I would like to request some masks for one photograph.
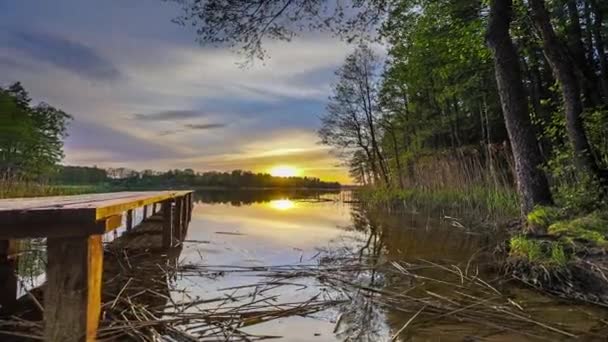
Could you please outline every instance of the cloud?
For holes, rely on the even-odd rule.
[[[135,114],[133,117],[138,120],[147,121],[159,121],[182,120],[195,118],[199,118],[205,116],[204,112],[193,110],[167,110],[159,112],[150,114]]]
[[[227,125],[228,124],[218,123],[212,123],[208,124],[189,124],[183,125],[184,129],[170,130],[166,130],[161,132],[160,135],[162,136],[166,136],[178,133],[180,133],[188,131],[202,130],[203,131],[216,129],[226,127]]]
[[[180,151],[157,142],[136,137],[119,131],[112,128],[88,121],[80,120],[76,118],[69,127],[69,136],[66,142],[66,163],[73,164],[89,164],[94,162],[99,164],[132,162],[154,160],[166,158],[177,158],[186,156]]]
[[[213,123],[209,124],[186,124],[185,127],[194,130],[206,130],[213,129],[222,128],[227,126],[227,124],[217,123]]]
[[[40,32],[17,31],[9,33],[9,46],[35,59],[47,62],[55,66],[75,73],[88,79],[110,81],[120,79],[121,74],[117,67],[109,60],[102,56],[95,50],[79,42],[67,39],[62,37]]]

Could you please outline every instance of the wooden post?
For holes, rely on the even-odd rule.
[[[188,207],[187,196],[182,196],[180,199],[181,203],[182,203],[180,212],[181,222],[181,241],[185,240],[186,236],[188,223],[187,218],[187,213]]]
[[[173,247],[173,226],[172,205],[171,200],[167,200],[162,203],[162,207],[163,223],[163,231],[162,240],[163,248],[167,249]]]
[[[144,221],[146,219],[148,215],[146,214],[148,214],[147,211],[147,205],[144,205],[143,208],[143,217]]]
[[[179,198],[175,198],[175,203],[174,210],[175,208],[174,221],[174,229],[175,235],[174,235],[177,240],[177,242],[178,246],[181,242],[183,238],[183,225],[182,227],[183,222],[182,217],[183,203],[182,198],[178,197]]]
[[[133,226],[133,212],[132,210],[128,210],[127,212],[126,221],[126,229],[127,231],[131,231]]]
[[[157,211],[157,203],[153,203],[152,208],[152,215],[154,215]]]
[[[191,194],[188,194],[188,204],[189,208],[188,215],[188,222],[190,222],[192,217],[193,205],[193,197],[194,197],[193,193],[189,193]]]
[[[95,341],[98,327],[101,307],[101,290],[103,254],[103,244],[101,234],[81,237],[47,238],[47,249],[48,261],[46,274],[47,278],[47,287],[45,293],[44,317],[45,321],[45,341],[64,341],[68,342]]]
[[[16,267],[17,263],[16,254],[18,252],[17,247],[17,240],[0,240],[0,305],[3,309],[8,306],[10,306],[16,302],[17,296],[17,282]]]

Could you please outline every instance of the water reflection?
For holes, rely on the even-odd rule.
[[[295,202],[288,199],[281,199],[279,200],[273,200],[269,202],[269,206],[277,210],[284,211],[295,208]]]

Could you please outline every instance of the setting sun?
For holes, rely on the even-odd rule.
[[[269,171],[269,172],[272,176],[281,177],[291,177],[298,176],[300,171],[296,168],[291,166],[284,165],[280,165],[278,166],[272,167]]]

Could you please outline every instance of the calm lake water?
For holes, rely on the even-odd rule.
[[[494,231],[468,228],[455,219],[422,214],[392,213],[381,210],[367,210],[352,201],[349,193],[206,192],[198,194],[192,220],[180,260],[182,264],[218,266],[218,270],[242,267],[288,265],[317,265],[325,263],[352,265],[353,257],[385,264],[396,260],[402,265],[435,263],[443,265],[453,265],[484,278],[500,291],[505,300],[520,308],[523,317],[544,322],[561,329],[574,331],[591,337],[606,327],[607,312],[595,307],[562,303],[510,282],[500,282],[486,264],[491,264],[491,252],[501,234]],[[303,302],[312,298],[346,296],[348,301],[306,316],[290,316],[244,328],[247,333],[280,336],[286,341],[340,341],[344,340],[381,341],[414,339],[428,341],[497,340],[569,339],[563,335],[549,331],[535,324],[528,327],[531,337],[509,329],[475,322],[457,322],[447,319],[426,319],[426,323],[413,325],[399,336],[395,336],[413,314],[380,303],[380,298],[355,290],[345,293],[330,289],[322,277],[308,275],[286,281],[265,293],[275,303]],[[212,298],[223,295],[237,296],[270,286],[268,277],[254,272],[218,272],[216,277],[190,275],[177,278],[175,289],[185,289],[188,297]],[[453,291],[451,286],[422,278],[393,278],[385,274],[362,271],[348,274],[357,285],[394,292],[415,290],[423,298]],[[458,278],[443,270],[431,267],[419,275],[452,283]],[[178,301],[185,293],[177,291],[173,294]]]
[[[456,341],[571,340],[567,333],[582,336],[582,340],[605,340],[608,324],[608,312],[597,307],[573,304],[539,294],[513,281],[506,281],[493,270],[493,249],[503,236],[500,231],[470,227],[459,219],[438,214],[408,213],[366,208],[357,203],[349,192],[334,193],[256,191],[204,191],[196,194],[193,216],[178,262],[184,270],[168,281],[171,301],[184,303],[217,298],[226,299],[192,306],[189,311],[237,308],[252,310],[251,318],[239,329],[253,335],[276,336],[282,341]],[[44,257],[42,252],[23,263],[20,271],[22,283],[29,288],[43,282]],[[294,309],[275,319],[263,322],[255,317],[255,310],[267,310],[273,307],[283,310],[287,307]],[[433,310],[426,301],[441,302],[445,309]],[[312,303],[319,303],[316,310],[299,310]],[[105,239],[112,241],[113,233]],[[135,216],[141,220],[141,211]]]

